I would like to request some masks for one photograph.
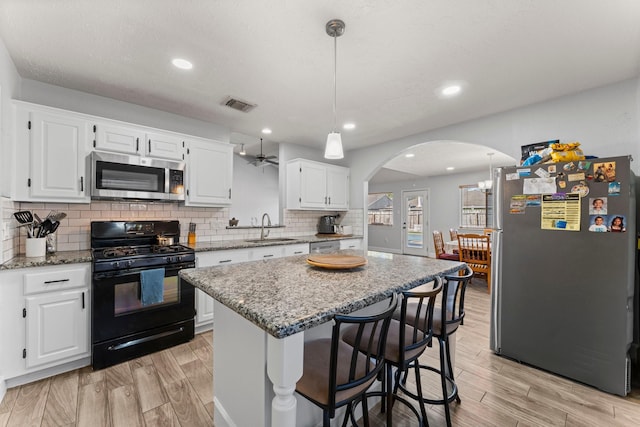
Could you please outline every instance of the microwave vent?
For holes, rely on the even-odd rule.
[[[222,104],[236,110],[241,111],[246,113],[250,111],[258,105],[252,104],[229,96],[224,100]]]

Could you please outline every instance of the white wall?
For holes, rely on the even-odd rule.
[[[251,218],[255,217],[260,221],[263,214],[268,213],[273,224],[280,224],[279,195],[278,167],[271,166],[257,167],[247,162],[252,159],[234,154],[233,179],[233,202],[229,210],[229,215],[239,220],[239,226],[251,226]]]
[[[479,171],[470,173],[445,175],[433,177],[426,177],[414,180],[374,184],[369,183],[369,193],[393,192],[394,197],[393,220],[393,226],[386,226],[372,225],[368,226],[368,248],[379,250],[383,249],[396,253],[402,253],[402,191],[429,189],[429,201],[428,208],[429,224],[425,239],[429,254],[434,254],[431,232],[435,230],[441,231],[444,237],[448,237],[448,229],[459,227],[460,204],[459,195],[459,185],[476,184],[480,180],[486,179],[486,172]]]
[[[640,173],[640,101],[639,97],[640,77],[629,80],[509,111],[475,120],[446,127],[346,153],[345,159],[351,169],[351,208],[363,208],[365,201],[363,185],[382,165],[406,148],[429,141],[451,140],[484,145],[519,159],[520,155],[520,146],[546,140],[558,139],[562,142],[580,141],[585,154],[602,157],[631,154],[637,161],[631,165],[636,174]]]

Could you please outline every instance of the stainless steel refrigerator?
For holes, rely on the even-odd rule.
[[[492,233],[492,288],[491,349],[498,354],[595,387],[607,392],[625,396],[630,391],[631,365],[629,353],[633,341],[634,297],[636,274],[636,218],[635,177],[630,168],[630,156],[497,169],[494,176],[494,225],[496,232]],[[623,230],[616,225],[623,221]]]

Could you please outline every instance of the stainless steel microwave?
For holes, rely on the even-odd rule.
[[[183,162],[143,157],[132,155],[97,152],[92,152],[90,157],[91,177],[91,198],[96,199],[130,199],[176,201],[181,201],[185,199],[184,184],[184,177],[185,163]]]

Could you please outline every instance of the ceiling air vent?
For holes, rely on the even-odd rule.
[[[237,99],[230,97],[226,97],[222,104],[239,111],[245,112],[245,113],[250,111],[257,106],[255,104],[251,104],[247,102]]]

